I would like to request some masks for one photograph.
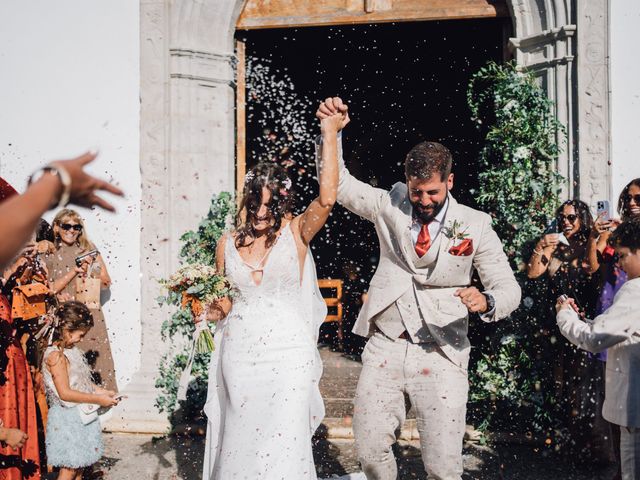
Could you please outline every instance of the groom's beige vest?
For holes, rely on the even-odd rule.
[[[392,304],[377,315],[372,319],[376,326],[387,336],[394,339],[399,337],[404,331],[408,333],[413,343],[426,343],[435,342],[420,311],[416,294],[413,288],[408,288],[405,293]],[[414,253],[413,258],[415,267],[423,270],[428,273],[433,270],[437,261],[440,243],[444,234],[440,231],[423,257],[419,257]]]

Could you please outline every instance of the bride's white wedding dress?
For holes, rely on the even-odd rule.
[[[263,479],[268,480],[316,480],[311,441],[312,435],[325,415],[318,384],[323,369],[317,346],[318,329],[326,314],[326,308],[317,286],[315,267],[310,252],[306,258],[301,281],[298,253],[291,227],[286,225],[264,261],[261,283],[256,284],[252,275],[256,268],[244,262],[235,247],[233,238],[228,236],[225,247],[225,273],[237,289],[232,308],[226,319],[218,324],[215,337],[216,349],[212,356],[209,372],[208,398],[204,409],[208,420],[203,476],[205,480]]]

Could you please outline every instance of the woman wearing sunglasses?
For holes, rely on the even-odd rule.
[[[613,297],[626,278],[624,271],[616,266],[614,250],[607,244],[612,233],[621,222],[640,217],[640,178],[636,178],[627,184],[619,196],[617,209],[620,219],[607,218],[604,214],[599,215],[594,223],[589,240],[589,261],[593,271],[601,270],[603,285],[602,294],[606,297],[600,299],[601,304],[597,305],[600,313],[604,311],[612,304]]]
[[[87,359],[93,370],[96,382],[108,390],[116,392],[117,388],[114,366],[107,328],[99,300],[99,290],[109,288],[111,281],[105,262],[99,253],[89,254],[97,249],[88,238],[83,220],[75,210],[63,209],[53,219],[53,228],[55,251],[45,258],[50,280],[51,289],[60,301],[77,300],[83,301],[90,309],[94,319],[94,326],[77,347],[86,352]]]
[[[555,212],[555,227],[539,238],[527,267],[528,278],[541,278],[548,288],[548,310],[544,316],[544,323],[548,331],[555,332],[555,301],[562,294],[574,298],[584,314],[589,318],[594,314],[597,296],[598,280],[588,263],[587,247],[590,233],[593,227],[593,220],[587,204],[579,200],[569,200],[560,205]],[[574,346],[558,334],[550,354],[554,365],[555,395],[561,417],[566,420],[566,428],[571,438],[566,438],[564,452],[593,460],[607,460],[611,450],[607,438],[608,428],[601,415],[601,407],[604,395],[601,364],[598,359]]]

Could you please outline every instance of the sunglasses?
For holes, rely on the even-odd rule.
[[[578,218],[579,217],[575,214],[563,215],[565,214],[561,214],[557,216],[557,219],[561,222],[565,220],[565,219],[569,221],[569,222],[573,224]]]
[[[626,194],[624,198],[625,203],[629,204],[631,201],[633,199],[636,205],[640,205],[640,194],[630,195],[632,194]]]
[[[61,225],[60,223],[60,228],[66,231],[74,230],[76,232],[80,232],[83,230],[83,226],[79,224],[75,224],[63,223]]]

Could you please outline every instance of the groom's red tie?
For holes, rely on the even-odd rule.
[[[423,224],[419,233],[415,247],[416,254],[420,257],[424,256],[430,248],[431,244],[431,239],[428,228],[428,224]]]

